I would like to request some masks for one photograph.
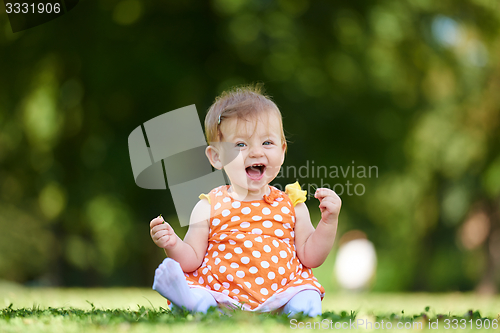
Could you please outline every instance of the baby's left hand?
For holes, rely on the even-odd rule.
[[[327,188],[318,188],[316,191],[314,196],[321,202],[319,206],[321,213],[321,219],[324,223],[329,224],[337,224],[341,206],[341,200],[339,196],[332,190]]]

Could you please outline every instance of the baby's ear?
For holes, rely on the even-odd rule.
[[[220,156],[220,154],[217,148],[213,146],[208,146],[205,151],[206,155],[208,158],[212,166],[217,169],[220,170],[224,167],[223,166]]]
[[[284,143],[282,145],[282,159],[281,164],[285,163],[284,162],[286,152],[287,146],[287,145],[288,144]]]

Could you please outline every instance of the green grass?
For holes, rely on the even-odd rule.
[[[25,288],[13,285],[0,287],[0,314],[0,332],[180,332],[184,331],[195,332],[277,332],[290,331],[293,327],[304,326],[329,328],[342,325],[350,331],[367,331],[360,328],[354,329],[350,324],[359,320],[378,324],[390,322],[394,330],[399,322],[411,325],[421,323],[424,329],[428,330],[429,321],[436,322],[440,329],[432,331],[447,332],[452,330],[452,320],[457,318],[457,324],[466,323],[466,329],[458,329],[462,332],[477,331],[476,326],[500,321],[500,297],[480,297],[474,294],[416,294],[328,293],[323,302],[323,316],[311,319],[299,316],[292,324],[286,316],[275,314],[256,314],[238,310],[230,311],[223,315],[216,311],[211,311],[205,315],[168,310],[163,298],[151,290],[134,288],[84,289],[38,288]],[[491,328],[480,331],[500,332]],[[450,329],[444,329],[449,318]]]

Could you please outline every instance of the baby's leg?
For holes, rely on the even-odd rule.
[[[201,312],[206,313],[209,307],[217,305],[216,301],[208,291],[196,288],[190,288],[179,264],[174,259],[166,258],[156,270],[153,285],[153,289],[160,293],[162,296],[168,299],[175,305],[179,307],[184,307],[190,311]]]
[[[304,290],[294,295],[291,299],[284,307],[283,312],[291,316],[301,312],[308,316],[313,317],[317,316],[322,314],[321,301],[320,295],[317,291],[311,290]]]

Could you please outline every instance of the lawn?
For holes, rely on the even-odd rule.
[[[39,288],[27,288],[12,284],[0,284],[0,332],[168,332],[172,331],[207,332],[214,330],[218,332],[280,332],[294,330],[305,327],[329,329],[346,329],[350,331],[366,331],[366,322],[370,322],[373,328],[380,328],[384,320],[384,330],[388,329],[387,322],[391,323],[393,331],[399,322],[417,328],[420,322],[427,331],[430,321],[440,328],[432,331],[449,332],[455,325],[460,332],[476,331],[479,325],[483,326],[482,331],[500,332],[499,328],[493,329],[492,324],[500,322],[500,297],[486,297],[473,294],[454,293],[446,294],[418,294],[328,293],[323,302],[323,316],[314,319],[298,318],[292,322],[284,316],[274,315],[257,315],[236,310],[227,315],[222,316],[215,312],[205,315],[181,313],[173,313],[166,309],[165,301],[155,292],[149,289],[131,288],[87,289]],[[349,324],[349,319],[353,323],[365,323],[356,328]],[[490,325],[489,330],[483,327]]]

